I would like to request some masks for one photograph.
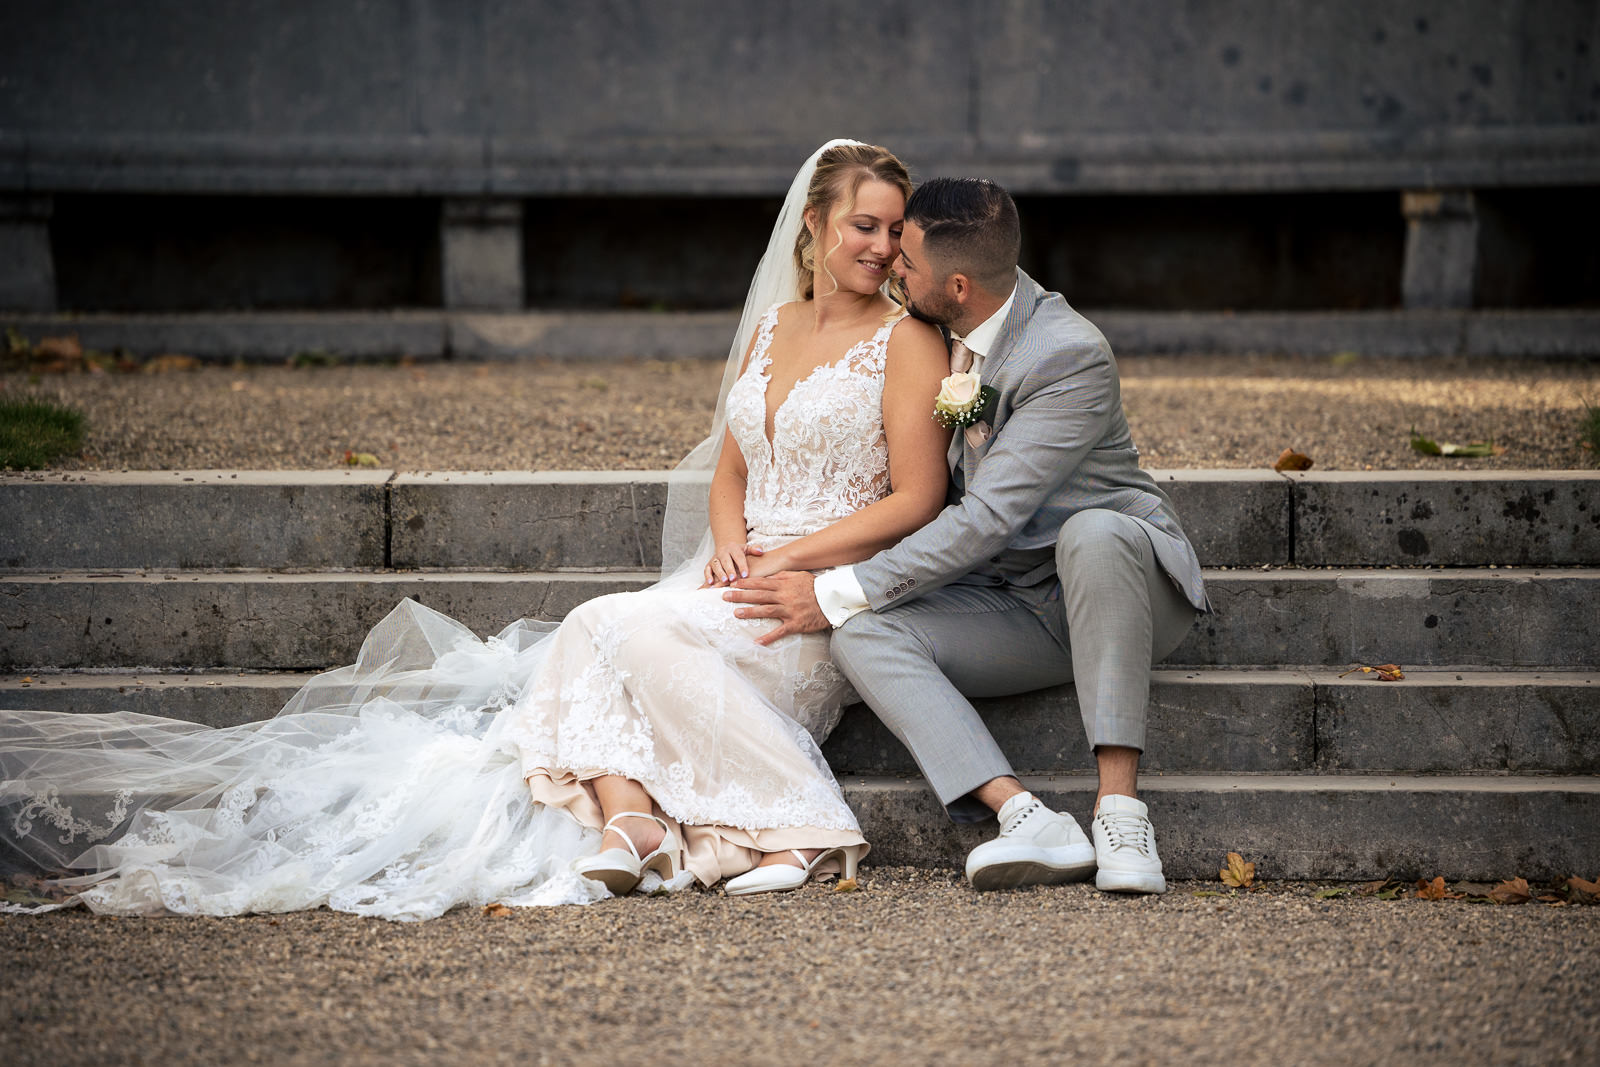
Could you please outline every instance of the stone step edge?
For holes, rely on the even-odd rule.
[[[93,572],[0,576],[1,664],[8,667],[208,666],[250,670],[311,669],[352,661],[368,630],[409,596],[488,635],[523,617],[557,621],[591,598],[651,584],[653,574],[448,572],[436,573],[352,572],[295,574],[256,572]],[[1591,623],[1600,602],[1600,568],[1464,569],[1451,571],[1258,569],[1208,573],[1210,594],[1219,614],[1201,619],[1166,662],[1171,664],[1264,667],[1290,663],[1345,667],[1355,662],[1460,668],[1541,667],[1577,669],[1596,665]]]
[[[0,475],[0,573],[56,567],[256,567],[304,570],[390,567],[592,569],[654,565],[668,484],[681,476],[666,471],[428,472],[345,470],[288,472],[218,470]],[[1201,558],[1214,565],[1580,565],[1600,558],[1600,522],[1586,504],[1600,487],[1600,471],[1528,471],[1275,472],[1264,469],[1158,469],[1148,472],[1172,494]]]
[[[1138,793],[1148,807],[1167,878],[1215,880],[1229,850],[1256,864],[1257,879],[1365,880],[1443,876],[1449,880],[1544,879],[1592,875],[1600,866],[1600,776],[1501,777],[1479,776],[1347,775],[1144,775]],[[961,867],[969,850],[995,834],[994,822],[954,825],[922,781],[846,776],[840,782],[873,850],[867,863],[889,866]],[[1086,830],[1098,782],[1090,775],[1023,777],[1023,785],[1051,807],[1072,814]]]
[[[1146,773],[1329,774],[1371,773],[1565,775],[1600,772],[1600,672],[1579,670],[1530,672],[1413,670],[1398,684],[1323,668],[1244,670],[1233,668],[1185,669],[1164,667],[1153,671],[1149,706],[1151,741],[1143,764]],[[0,708],[82,713],[124,711],[225,728],[273,718],[313,674],[125,671],[0,673]],[[995,739],[1018,771],[1036,774],[1077,774],[1094,766],[1082,732],[1076,692],[1070,684],[974,701]],[[915,775],[917,764],[882,723],[863,706],[852,705],[822,748],[838,774]]]
[[[124,568],[70,568],[0,572],[0,582],[32,584],[67,581],[141,582],[162,581],[243,582],[280,581],[290,585],[315,582],[486,581],[519,582],[612,580],[618,582],[655,581],[660,571],[634,568],[585,568],[529,570],[459,569],[432,568],[418,569],[265,570],[256,568],[214,569]],[[1595,565],[1380,566],[1362,567],[1277,565],[1202,567],[1206,581],[1251,580],[1386,580],[1403,581],[1469,579],[1600,578],[1600,561]]]
[[[739,320],[737,311],[663,312],[601,310],[480,312],[433,309],[398,309],[385,311],[175,312],[118,313],[12,312],[0,319],[33,340],[56,333],[76,333],[86,347],[108,350],[118,347],[146,355],[177,351],[206,360],[280,361],[308,349],[326,350],[353,361],[402,358],[491,360],[529,357],[616,361],[631,358],[681,359],[722,357]],[[1123,357],[1160,353],[1333,355],[1352,350],[1368,356],[1416,357],[1460,355],[1506,358],[1600,356],[1600,314],[1591,309],[1304,311],[1090,311],[1085,312]]]
[[[0,670],[0,691],[31,685],[91,690],[133,686],[153,687],[158,685],[206,687],[227,686],[297,688],[317,672],[241,670],[225,668],[126,667],[110,668],[60,668],[43,666],[27,670]],[[1367,686],[1386,684],[1325,665],[1278,665],[1269,667],[1242,668],[1237,666],[1158,667],[1151,672],[1152,683],[1209,685],[1292,684]],[[1600,668],[1531,668],[1457,669],[1428,666],[1404,671],[1408,687],[1526,685],[1537,681],[1549,686],[1600,686]],[[25,676],[35,680],[24,684]]]

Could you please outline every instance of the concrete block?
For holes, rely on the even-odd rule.
[[[1206,583],[1216,611],[1202,618],[1166,663],[1198,665],[1399,664],[1403,666],[1548,667],[1581,668],[1593,665],[1595,654],[1594,620],[1600,617],[1600,569],[1547,570],[1467,570],[1409,572],[1396,570],[1209,572]]]
[[[1499,358],[1514,358],[1533,355],[1549,358],[1594,358],[1600,355],[1600,310],[1572,309],[1554,316],[1538,311],[1513,310],[1479,311],[1465,317],[1463,349],[1466,354]]]
[[[31,341],[64,333],[76,334],[86,348],[109,351],[120,347],[141,357],[177,352],[205,360],[262,362],[287,360],[303,352],[324,352],[348,360],[393,359],[406,356],[437,357],[447,352],[445,319],[437,311],[396,311],[392,312],[225,312],[138,315],[102,313],[75,315],[9,315],[3,321]]]
[[[25,683],[22,675],[0,676],[0,708],[11,710],[35,710],[89,714],[124,712],[163,717],[221,728],[274,717],[311,675],[305,674],[172,674],[131,672],[115,674],[35,674]]]
[[[1428,190],[1404,192],[1401,203],[1407,226],[1402,279],[1402,302],[1406,308],[1470,308],[1474,303],[1479,237],[1479,227],[1475,199],[1470,190]]]
[[[1289,475],[1294,487],[1295,527],[1295,563],[1305,566],[1445,565],[1588,566],[1600,565],[1600,471],[1495,472],[1491,471],[1392,471],[1388,472],[1300,472]]]
[[[366,632],[406,596],[453,617],[483,635],[493,635],[518,618],[558,620],[577,605],[598,595],[643,587],[655,579],[655,574],[493,574],[461,572],[445,574],[280,574],[156,573],[144,575],[39,575],[0,577],[0,669],[34,667],[229,667],[238,670],[319,670],[353,662]]]
[[[1118,352],[1162,354],[1193,352],[1331,355],[1349,351],[1370,355],[1417,357],[1451,355],[1460,352],[1464,312],[1418,310],[1350,312],[1144,312],[1140,311],[1086,312]]]
[[[50,196],[0,196],[0,309],[45,312],[53,311],[57,305],[55,269],[49,230],[53,204]]]
[[[393,472],[378,470],[294,472],[246,471],[84,472],[67,475],[0,474],[0,570],[159,568],[293,568],[317,570],[384,567],[386,533],[385,482]]]
[[[1183,772],[1226,770],[1244,772],[1285,772],[1311,769],[1315,761],[1313,686],[1305,674],[1273,671],[1159,671],[1154,672],[1148,715],[1148,745],[1140,765],[1144,771]],[[1087,772],[1093,768],[1075,691],[1068,685],[1005,697],[981,699],[974,702],[990,731],[1018,774]],[[822,750],[839,775],[915,775],[919,770],[907,750],[863,704],[850,707]]]
[[[446,199],[441,215],[440,248],[443,300],[446,308],[519,309],[524,303],[522,208],[518,199]]]
[[[1150,470],[1150,474],[1171,500],[1203,566],[1250,566],[1291,563],[1290,494],[1281,474],[1268,470]]]
[[[265,361],[288,359],[300,352],[323,350],[350,360],[450,357],[477,360],[534,358],[595,360],[725,358],[739,316],[728,312],[570,311],[481,312],[416,310],[389,312],[203,312],[180,314],[5,314],[0,321],[31,340],[74,332],[87,347],[107,351],[119,347],[144,356],[176,351],[203,359]],[[1377,356],[1486,355],[1511,358],[1575,358],[1600,356],[1600,312],[1578,309],[1519,311],[1232,312],[1088,311],[1084,313],[1104,332],[1117,353],[1271,353],[1331,355],[1351,351]]]
[[[740,316],[732,312],[580,312],[576,311],[510,314],[460,313],[448,317],[448,352],[456,359],[496,360],[535,357],[558,359],[647,359],[726,358]]]
[[[1353,776],[1146,776],[1140,779],[1140,797],[1148,804],[1168,878],[1215,879],[1228,851],[1237,851],[1255,863],[1258,878],[1358,880],[1442,875],[1451,880],[1546,879],[1600,866],[1600,777]],[[995,823],[953,824],[922,781],[851,777],[843,781],[845,795],[873,847],[870,864],[960,868],[969,849],[994,835]],[[1093,776],[1024,777],[1023,784],[1050,805],[1087,822],[1096,789]]]
[[[401,568],[448,568],[534,570],[659,568],[662,519],[666,500],[667,472],[440,472],[398,475],[391,487],[392,565]]]
[[[1394,771],[1428,773],[1494,772],[1592,775],[1600,772],[1600,675],[1589,672],[1548,672],[1511,674],[1410,672],[1402,682],[1386,683],[1316,674],[1317,763],[1324,770],[1342,772]]]

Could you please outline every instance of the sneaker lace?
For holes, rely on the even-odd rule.
[[[1152,825],[1147,818],[1136,814],[1120,812],[1102,814],[1097,819],[1106,835],[1111,850],[1132,849],[1147,858],[1150,854]]]
[[[1039,811],[1043,810],[1040,803],[1036,802],[1027,805],[1013,812],[1001,828],[1001,836],[1010,835],[1034,814]]]

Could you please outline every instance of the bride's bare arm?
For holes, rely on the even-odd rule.
[[[949,356],[936,329],[913,319],[898,324],[889,338],[883,405],[883,416],[888,449],[891,492],[885,497],[818,532],[750,559],[750,574],[757,577],[788,570],[816,570],[862,561],[929,522],[944,506],[949,475],[945,457],[951,433],[933,419],[933,405],[943,377],[949,373]]]
[[[744,507],[748,471],[742,454],[730,430],[725,429],[722,445],[710,485],[709,508],[709,522],[714,550],[712,559],[706,565],[703,576],[706,585],[724,583],[743,576],[748,570],[746,547],[748,530]],[[756,338],[752,337],[740,369],[742,375],[754,348]]]

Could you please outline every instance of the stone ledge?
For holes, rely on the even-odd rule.
[[[1316,670],[1228,670],[1180,671],[1158,669],[1153,673],[1148,747],[1141,764],[1146,773],[1242,772],[1600,774],[1600,674],[1589,672],[1409,672],[1404,683],[1388,684]],[[0,676],[0,707],[92,713],[121,710],[225,727],[274,716],[310,675],[300,674],[118,672],[89,674],[56,672]],[[991,732],[1020,774],[1086,773],[1093,768],[1071,685],[975,702]],[[840,724],[823,747],[830,763],[840,774],[917,775],[911,756],[865,706],[848,707]]]
[[[1380,563],[1456,566],[1507,565],[1593,565],[1600,562],[1600,471],[1532,471],[1509,475],[1491,471],[1300,472],[1287,475],[1293,484],[1294,560],[1299,565],[1365,566]]]
[[[384,312],[0,313],[0,327],[12,327],[29,340],[75,333],[86,347],[108,351],[119,347],[140,356],[176,352],[214,361],[282,361],[302,352],[324,351],[355,362],[409,357],[484,360],[535,358],[586,360],[724,358],[739,319],[736,312],[565,311],[480,312],[412,309]],[[1332,355],[1347,352],[1383,357],[1600,358],[1600,311],[1587,309],[1246,312],[1106,311],[1087,309],[1083,313],[1099,327],[1119,354],[1255,354]]]
[[[1148,804],[1168,878],[1215,879],[1228,851],[1238,851],[1255,863],[1258,878],[1354,880],[1443,876],[1449,880],[1547,879],[1600,866],[1600,777],[1249,775],[1145,775],[1140,780],[1140,797]],[[994,823],[952,824],[922,781],[853,777],[842,779],[845,796],[874,847],[869,863],[960,868],[970,848],[994,835]],[[1024,777],[1023,784],[1052,807],[1070,812],[1086,827],[1097,784],[1093,776]]]
[[[384,567],[478,569],[632,569],[658,566],[660,527],[671,471],[396,473],[384,470],[95,472],[0,474],[0,572],[74,568],[154,567],[319,569]],[[1600,471],[1276,473],[1264,470],[1150,470],[1159,487],[1171,496],[1203,563],[1209,566],[1307,565],[1380,566],[1584,566],[1600,560]]]
[[[58,568],[236,568],[369,569],[386,565],[386,484],[392,472],[354,469],[339,471],[246,471],[74,472],[69,475],[0,474],[0,571]]]

